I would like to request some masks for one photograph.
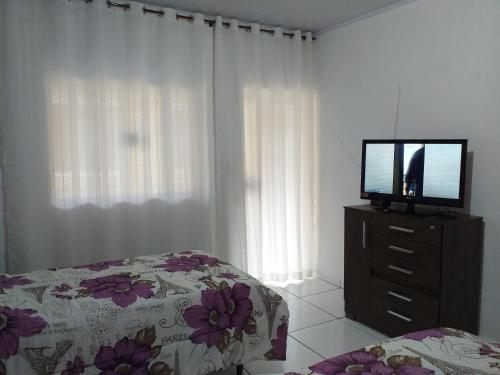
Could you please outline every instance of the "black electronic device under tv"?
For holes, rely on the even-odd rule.
[[[415,204],[431,205],[453,207],[463,207],[464,203],[465,178],[467,153],[467,140],[461,139],[401,139],[393,140],[382,139],[378,140],[363,140],[361,182],[361,198],[386,202],[406,202],[408,206],[408,211],[412,211]]]

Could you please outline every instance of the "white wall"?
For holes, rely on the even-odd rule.
[[[1,188],[3,182],[2,178],[4,178],[0,169],[0,273],[4,273],[5,271],[5,239],[4,216],[4,202],[3,191]]]
[[[331,128],[335,130],[359,161],[362,138],[392,137],[396,107],[397,87],[401,83],[400,126],[398,136],[402,138],[466,138],[470,140],[469,147],[474,153],[471,206],[473,214],[484,216],[486,225],[482,297],[481,334],[500,339],[500,0],[417,0],[406,5],[318,36],[316,47],[319,81],[321,134],[320,259],[319,272],[343,279],[343,205],[358,203],[360,173],[342,150]]]

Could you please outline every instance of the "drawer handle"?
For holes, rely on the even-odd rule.
[[[409,234],[414,234],[415,232],[415,230],[402,227],[394,226],[392,225],[388,227],[389,229],[389,230],[406,233]]]
[[[391,296],[404,301],[407,302],[411,303],[412,302],[412,298],[407,297],[398,293],[392,291],[388,291],[387,294]]]
[[[403,268],[392,265],[388,265],[388,268],[395,271],[409,275],[413,275],[414,273],[413,271]]]
[[[387,310],[387,313],[395,317],[407,322],[412,322],[412,319],[406,316],[400,314],[391,310]]]
[[[406,254],[413,255],[415,251],[407,249],[392,245],[390,245],[387,247],[391,250],[392,250]]]

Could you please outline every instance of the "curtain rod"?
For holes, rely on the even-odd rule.
[[[120,8],[124,11],[128,11],[131,7],[130,3],[121,3],[109,0],[107,0],[106,4],[109,8],[113,7]],[[161,10],[154,9],[143,6],[143,14],[152,14],[156,15],[160,17],[164,16],[165,12]],[[185,15],[177,13],[175,18],[178,20],[182,20],[190,22],[194,22],[194,16],[190,15]],[[259,32],[274,35],[276,30],[261,27]],[[211,27],[215,24],[215,19],[204,18],[204,23]],[[250,31],[252,26],[248,25],[238,25],[238,28],[243,30]],[[296,34],[289,32],[283,32],[283,36],[293,38]],[[230,26],[230,22],[222,22],[222,25],[227,28],[231,27]],[[86,3],[90,3],[94,0],[81,0]],[[306,36],[302,34],[301,39],[305,41]],[[311,40],[316,40],[315,36]]]
[[[176,14],[176,18],[184,20],[191,22],[194,20],[194,16],[188,16],[180,14]],[[275,30],[261,27],[259,32],[268,34],[273,35],[275,34]],[[205,18],[203,22],[211,27],[215,24],[215,19],[209,19]],[[250,31],[252,27],[249,25],[238,25],[238,28],[243,30]],[[164,12],[162,11],[156,11],[148,9],[145,7],[143,7],[143,13],[154,13],[158,14],[158,12]],[[290,32],[283,32],[282,35],[292,38],[296,35]],[[229,28],[231,24],[227,22],[222,22],[223,27]],[[301,37],[302,41],[306,39],[306,35],[302,35]],[[315,40],[314,36],[312,39]]]

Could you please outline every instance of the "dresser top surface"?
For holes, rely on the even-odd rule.
[[[424,222],[442,225],[452,224],[465,221],[478,220],[483,221],[482,217],[460,213],[452,213],[456,216],[452,218],[439,215],[438,213],[434,214],[433,210],[424,210],[415,214],[411,214],[394,210],[387,212],[386,210],[366,204],[367,205],[359,205],[345,206],[346,209],[350,209],[362,211],[376,215],[382,215],[396,217],[401,217],[410,218]]]

